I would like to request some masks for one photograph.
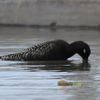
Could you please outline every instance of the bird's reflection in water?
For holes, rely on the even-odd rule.
[[[71,71],[77,71],[75,70],[84,71],[90,71],[91,66],[90,63],[86,62],[84,62],[77,64],[70,61],[58,61],[60,62],[57,61],[53,62],[55,61],[51,61],[47,62],[29,62],[23,63],[23,65],[27,65],[27,67],[25,67],[25,70],[32,71],[30,72],[35,71],[38,69],[39,70],[46,70],[51,71],[49,70],[60,72],[65,72],[68,71],[66,72]]]

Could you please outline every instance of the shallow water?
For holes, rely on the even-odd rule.
[[[90,45],[92,52],[91,56],[89,58],[89,63],[87,64],[82,63],[81,58],[77,55],[74,56],[68,59],[68,61],[52,62],[30,62],[4,61],[0,61],[0,100],[70,100],[100,100],[100,71],[100,42],[100,31],[96,30],[85,30],[65,29],[58,29],[54,31],[47,29],[42,29],[22,28],[0,28],[0,55],[8,54],[11,53],[18,52],[26,48],[38,43],[51,40],[60,38],[65,40],[69,42],[70,43],[77,40],[82,40],[86,42]],[[59,86],[57,85],[58,81],[62,81],[60,80],[64,80],[68,82],[84,82],[84,86]]]

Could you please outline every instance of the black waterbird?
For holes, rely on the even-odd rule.
[[[91,52],[90,48],[88,44],[82,41],[77,41],[70,44],[63,40],[58,39],[60,40],[55,40],[42,43],[38,44],[26,49],[23,51],[18,53],[10,54],[2,56],[0,56],[0,59],[5,60],[21,61],[50,61],[65,60],[70,57],[77,53],[82,57],[83,61],[88,61],[88,58]]]

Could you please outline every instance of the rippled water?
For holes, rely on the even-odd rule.
[[[27,62],[7,61],[0,61],[0,100],[70,100],[100,100],[100,48],[100,31],[96,30],[83,30],[63,29],[52,31],[48,29],[42,29],[22,28],[0,28],[0,55],[8,54],[11,53],[18,52],[26,48],[38,43],[51,40],[60,38],[65,40],[69,42],[70,43],[77,40],[82,40],[86,42],[90,45],[92,52],[92,53],[89,59],[89,63],[87,64],[82,63],[81,58],[77,55],[74,56],[68,59],[68,61],[52,62]],[[64,80],[68,82],[84,82],[84,86],[59,86],[57,85],[58,81],[62,81],[60,80]]]

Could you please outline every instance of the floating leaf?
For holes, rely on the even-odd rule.
[[[63,80],[58,82],[58,86],[83,86],[84,84],[85,83],[77,82],[67,82]]]
[[[70,82],[71,85],[76,86],[83,86],[84,84],[85,83],[77,82]]]
[[[70,83],[63,80],[61,81],[59,81],[58,84],[60,86],[69,86],[70,84]]]

